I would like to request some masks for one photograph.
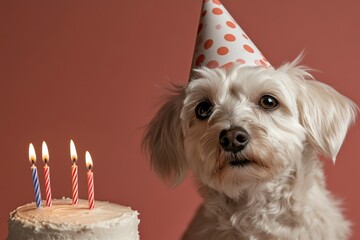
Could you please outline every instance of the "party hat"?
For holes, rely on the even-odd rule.
[[[210,68],[223,67],[231,67],[236,62],[248,66],[258,66],[271,67],[270,63],[265,58],[254,44],[228,12],[219,0],[204,0],[203,3],[198,32],[194,55],[193,58],[192,68],[196,68],[201,66],[205,66]]]

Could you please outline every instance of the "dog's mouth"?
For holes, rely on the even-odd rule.
[[[229,161],[229,165],[232,167],[245,167],[253,163],[253,162],[247,159],[244,159],[234,158]]]

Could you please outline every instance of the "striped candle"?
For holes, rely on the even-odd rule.
[[[51,187],[50,180],[50,168],[48,165],[49,159],[49,155],[47,146],[45,142],[46,141],[43,141],[42,146],[42,158],[45,165],[44,168],[45,187],[46,199],[46,205],[47,207],[51,207],[52,203]]]
[[[46,199],[46,205],[47,207],[51,207],[52,203],[51,187],[50,180],[50,167],[46,164],[44,167],[44,173],[45,183]]]
[[[36,205],[37,208],[41,207],[42,202],[41,195],[40,187],[38,178],[38,174],[36,166],[33,164],[31,168],[32,172],[32,177],[34,188],[35,199]]]
[[[94,209],[94,182],[93,173],[90,169],[87,174],[88,182],[88,195],[89,209]]]
[[[36,159],[36,155],[35,150],[32,143],[30,143],[29,148],[29,159],[31,164],[32,164],[31,168],[32,172],[32,178],[34,189],[35,198],[36,206],[37,208],[41,207],[42,202],[41,195],[40,187],[39,182],[37,169],[35,165]]]
[[[73,140],[71,140],[70,143],[70,151],[71,159],[73,163],[72,168],[72,204],[75,205],[78,203],[78,167],[76,164],[77,158],[77,154],[75,146]]]
[[[76,164],[77,163],[73,163],[72,168],[72,204],[75,205],[78,203],[78,168]]]
[[[88,195],[89,209],[94,209],[95,206],[94,201],[95,203],[94,194],[94,178],[92,170],[93,166],[93,164],[90,153],[87,150],[86,153],[86,157],[85,155],[86,160],[86,164],[88,169],[87,175],[88,185]]]

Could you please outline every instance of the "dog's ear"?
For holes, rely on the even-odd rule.
[[[320,153],[327,157],[331,157],[335,164],[336,157],[342,144],[350,124],[354,122],[357,110],[357,106],[352,101],[329,86],[315,80],[303,80],[299,80],[300,87],[297,101],[299,113],[300,122],[306,130],[309,143]],[[296,76],[302,75],[301,73]]]
[[[185,87],[176,86],[172,91],[171,95],[159,110],[146,129],[143,141],[143,146],[150,154],[150,158],[151,164],[156,173],[165,181],[174,186],[182,182],[186,176],[188,167],[185,157],[183,143],[183,135],[180,120],[180,115],[185,95]]]

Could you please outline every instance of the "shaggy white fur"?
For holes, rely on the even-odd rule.
[[[260,67],[245,67],[237,65],[230,69],[219,68],[215,69],[202,68],[197,70],[188,85],[175,87],[171,96],[158,112],[147,128],[144,139],[144,145],[150,153],[151,164],[160,177],[174,185],[180,184],[190,168],[199,183],[199,190],[205,200],[182,238],[185,240],[220,240],[241,239],[258,240],[262,239],[343,240],[348,238],[350,231],[350,223],[342,216],[339,204],[326,188],[321,162],[317,159],[317,154],[328,156],[334,161],[344,139],[350,124],[354,121],[357,109],[354,103],[330,87],[313,79],[307,68],[298,65],[301,56],[294,61],[284,65],[277,69],[267,69]]]

